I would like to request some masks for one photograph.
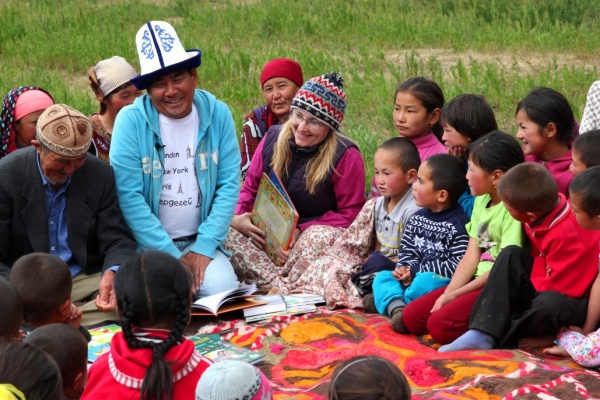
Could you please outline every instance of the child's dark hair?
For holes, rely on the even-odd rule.
[[[437,154],[427,158],[426,163],[430,170],[430,176],[434,190],[447,190],[450,205],[455,205],[463,193],[467,190],[468,184],[464,163],[464,161],[458,157],[448,154]]]
[[[573,134],[574,116],[572,109],[567,99],[559,92],[553,89],[545,87],[537,87],[530,92],[518,105],[515,114],[522,110],[526,113],[529,119],[541,128],[545,128],[550,123],[555,123],[557,131],[557,140],[562,143],[568,145],[571,143]]]
[[[24,394],[27,400],[65,399],[62,392],[62,380],[59,369],[53,358],[43,351],[27,343],[19,342],[5,342],[0,344],[0,382],[5,383],[9,383],[13,385]]]
[[[497,191],[503,202],[509,205],[516,210],[522,213],[527,213],[546,214],[556,207],[558,200],[558,186],[556,181],[548,170],[539,163],[526,162],[512,168],[503,175],[499,182]]]
[[[329,385],[328,398],[332,400],[402,400],[411,399],[411,391],[407,379],[399,368],[389,361],[378,356],[360,356],[348,360],[334,371]]]
[[[497,130],[498,127],[493,110],[487,101],[481,96],[473,94],[461,94],[453,99],[444,106],[441,112],[440,121],[443,128],[444,123],[454,128],[457,132],[473,141],[492,131]]]
[[[131,348],[150,348],[153,352],[153,360],[146,372],[141,388],[141,400],[171,400],[173,396],[173,376],[171,368],[163,357],[182,337],[190,317],[189,310],[191,298],[191,277],[180,261],[168,254],[156,251],[147,251],[128,258],[115,274],[114,285],[117,301],[117,306],[122,318],[122,326],[124,337]],[[167,322],[172,326],[168,336],[164,341],[158,343],[138,340],[133,332],[133,327],[151,328],[154,324]]]
[[[384,142],[378,149],[382,149],[393,152],[396,156],[399,165],[405,173],[412,169],[417,171],[421,163],[420,157],[416,145],[409,139],[402,137],[394,137]]]
[[[52,323],[54,324],[45,325],[34,330],[28,335],[25,341],[50,355],[58,365],[63,381],[63,391],[67,394],[76,378],[78,374],[85,373],[87,366],[88,346],[85,338],[78,329],[63,323]]]
[[[70,299],[72,287],[72,278],[68,265],[61,259],[55,255],[44,253],[32,253],[23,256],[16,260],[11,269],[9,279],[16,289],[23,303],[23,318],[25,322],[32,323],[42,321],[47,318],[65,302]]]
[[[469,145],[469,160],[473,163],[481,168],[488,173],[493,173],[496,169],[505,172],[516,165],[524,162],[524,156],[519,142],[512,136],[502,131],[496,130],[485,135]]]
[[[437,108],[442,109],[445,103],[443,92],[439,85],[434,81],[421,77],[412,77],[397,86],[394,98],[394,100],[399,93],[407,92],[411,94],[419,100],[428,113],[432,113]],[[442,138],[442,129],[439,121],[431,127],[431,130],[439,140]]]
[[[582,163],[588,168],[600,165],[600,130],[592,130],[576,137],[572,144],[572,149],[577,152]]]
[[[570,184],[569,189],[571,201],[576,198],[582,211],[592,218],[600,215],[600,166],[596,166],[594,167],[588,168],[576,176]]]
[[[0,315],[0,338],[7,339],[12,338],[16,339],[19,335],[19,330],[23,315],[23,307],[22,302],[14,286],[6,279],[0,276],[0,303],[2,306],[2,312]]]

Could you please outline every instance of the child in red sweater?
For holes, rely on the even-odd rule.
[[[212,362],[198,354],[193,342],[184,338],[183,332],[189,322],[192,279],[179,260],[165,253],[154,251],[148,251],[129,258],[119,269],[114,280],[114,288],[123,332],[115,334],[110,345],[110,351],[99,357],[90,368],[88,382],[81,400],[96,399],[100,400],[161,399],[194,400],[195,388],[200,377]]]
[[[543,166],[533,163],[526,163],[510,169],[499,183],[498,191],[507,209],[514,218],[522,222],[531,243],[531,254],[518,247],[509,246],[502,251],[494,264],[487,282],[472,309],[468,331],[449,345],[443,346],[438,351],[454,351],[472,349],[490,349],[496,346],[513,348],[519,341],[523,348],[547,340],[552,341],[560,327],[573,325],[580,326],[584,323],[589,292],[598,272],[597,267],[600,235],[596,232],[585,231],[577,222],[570,205],[563,194],[559,194],[556,182],[551,175]]]

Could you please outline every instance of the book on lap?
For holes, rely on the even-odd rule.
[[[269,175],[263,173],[252,212],[252,223],[265,232],[265,242],[264,251],[275,264],[278,265],[277,256],[277,249],[282,248],[288,251],[299,216],[297,211],[277,174],[272,171]]]

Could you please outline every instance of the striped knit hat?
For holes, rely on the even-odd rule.
[[[344,82],[340,73],[336,72],[331,72],[311,79],[302,85],[292,101],[291,107],[303,110],[330,127],[335,131],[339,131],[339,126],[343,119],[346,106],[346,96],[343,87]]]

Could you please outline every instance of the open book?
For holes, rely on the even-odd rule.
[[[265,242],[264,251],[275,264],[279,265],[277,258],[277,249],[282,248],[288,250],[299,216],[290,198],[276,173],[273,171],[268,175],[263,173],[252,212],[252,223],[265,232]]]
[[[222,340],[218,334],[204,334],[202,335],[188,336],[187,339],[192,340],[194,343],[197,350],[204,356],[215,362],[218,362],[226,360],[238,360],[253,364],[259,363],[263,361],[264,357],[260,352],[247,349],[247,348],[233,344],[227,341]]]
[[[252,285],[243,286],[199,299],[192,303],[191,308],[191,315],[211,315],[216,316],[223,313],[246,308],[264,304],[266,302],[253,300],[251,296],[257,289],[255,284],[250,284]]]

